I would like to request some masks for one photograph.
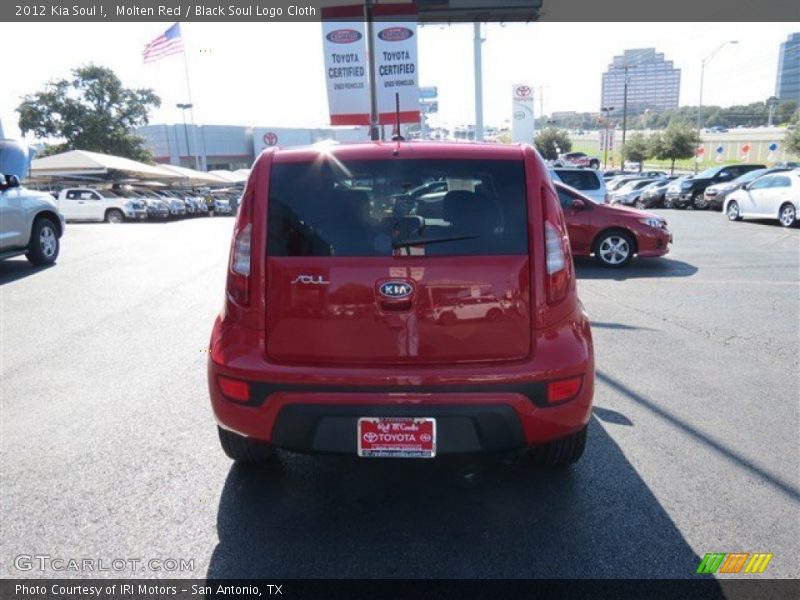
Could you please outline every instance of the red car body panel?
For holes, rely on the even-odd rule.
[[[569,234],[571,250],[575,256],[588,256],[594,252],[594,243],[601,233],[612,229],[623,230],[632,235],[636,243],[636,253],[641,257],[658,257],[669,253],[669,245],[672,241],[672,234],[665,228],[654,228],[640,221],[649,218],[664,220],[656,215],[632,208],[616,205],[597,204],[570,187],[569,192],[583,199],[584,207],[579,209],[573,208],[565,209],[564,214]],[[561,184],[557,184],[558,187],[568,188]]]
[[[543,161],[531,147],[440,143],[372,143],[321,149],[267,150],[257,158],[246,187],[233,239],[249,223],[253,224],[250,242],[251,259],[246,302],[231,294],[232,252],[225,306],[214,325],[209,346],[208,381],[213,410],[221,427],[269,443],[282,410],[291,406],[419,406],[421,413],[432,406],[499,405],[513,408],[528,445],[537,445],[569,435],[583,428],[590,418],[594,381],[593,347],[589,321],[577,297],[569,250],[564,240],[569,283],[564,298],[548,303],[545,254],[543,197],[557,198]],[[333,153],[338,160],[464,159],[525,161],[529,256],[267,257],[266,227],[270,172],[273,163],[313,161],[322,153]],[[583,377],[577,396],[560,403],[547,406],[516,390],[574,376]],[[382,281],[399,279],[415,285],[413,306],[401,307],[381,304],[374,290]],[[468,288],[488,306],[453,322],[441,317]],[[218,382],[219,375],[250,383],[250,403],[237,402],[224,396]],[[322,278],[326,285],[292,286],[300,275]],[[560,209],[556,217],[566,233]],[[502,311],[500,320],[492,308]]]

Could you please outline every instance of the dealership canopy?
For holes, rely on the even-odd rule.
[[[217,184],[229,184],[228,180],[213,172],[205,172],[169,164],[163,164],[158,167],[182,178],[180,182],[190,185],[199,185],[206,184],[210,185]]]
[[[63,153],[32,160],[30,172],[31,177],[40,178],[70,178],[69,177],[106,180],[113,179],[182,180],[181,175],[158,166],[153,166],[126,158],[80,150],[74,150]]]

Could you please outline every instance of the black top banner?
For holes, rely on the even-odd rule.
[[[795,0],[713,0],[585,0],[415,0],[419,22],[466,22],[470,21],[501,22],[523,21],[600,22],[777,22],[800,21],[800,2]],[[366,0],[195,0],[188,2],[181,0],[3,0],[0,4],[0,22],[119,22],[152,21],[264,22],[320,21],[344,6],[363,5]],[[395,18],[390,12],[375,16],[375,20],[391,20]],[[392,2],[371,0],[376,5],[384,5]],[[410,0],[397,0],[396,4],[408,4]]]

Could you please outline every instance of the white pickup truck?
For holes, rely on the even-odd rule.
[[[0,260],[24,254],[33,265],[44,265],[54,263],[60,251],[60,240],[65,228],[64,219],[58,210],[55,202],[51,195],[21,187],[16,175],[0,175]]]
[[[61,191],[58,197],[58,206],[67,221],[105,221],[109,223],[120,223],[126,219],[143,219],[147,217],[146,209],[138,207],[139,203],[109,190],[98,190],[86,188],[66,188]]]

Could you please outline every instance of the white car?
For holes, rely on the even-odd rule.
[[[135,201],[109,191],[97,190],[86,188],[66,188],[59,193],[57,206],[67,221],[105,221],[111,223],[120,223],[127,219],[146,218],[146,211],[137,210]]]
[[[783,227],[789,227],[795,224],[800,206],[800,168],[792,171],[769,174],[761,177],[728,195],[723,209],[729,220],[736,221],[744,217],[777,219]]]
[[[602,177],[596,170],[570,167],[555,167],[550,169],[551,176],[556,180],[577,190],[588,197],[596,203],[600,204],[609,203],[609,197],[606,183]]]
[[[30,263],[37,265],[52,264],[57,259],[60,247],[59,239],[65,230],[64,217],[60,214],[53,199],[49,194],[26,189],[20,186],[18,178],[14,175],[5,176],[0,173],[0,259],[10,258],[24,254]]]
[[[634,179],[624,184],[610,195],[611,204],[621,204],[629,206],[633,206],[641,196],[645,188],[658,181],[658,179]]]

